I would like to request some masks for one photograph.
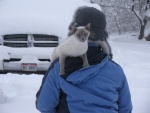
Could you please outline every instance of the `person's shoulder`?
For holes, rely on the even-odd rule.
[[[103,65],[103,69],[107,71],[113,75],[116,76],[114,75],[118,76],[120,75],[120,76],[124,75],[124,73],[123,69],[119,64],[112,60],[108,58],[108,56],[104,58],[102,62],[97,65]]]
[[[109,61],[113,67],[117,67],[115,68],[121,71],[123,71],[122,67],[117,63],[113,60],[111,58]]]
[[[122,67],[120,65],[113,60],[111,59],[108,60],[116,65]]]
[[[110,62],[113,66],[113,68],[117,74],[119,78],[120,77],[123,81],[126,77],[124,71],[121,65],[120,65],[114,61],[112,60],[110,60]]]

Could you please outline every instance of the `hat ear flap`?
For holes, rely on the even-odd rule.
[[[71,25],[71,30],[74,34],[77,30],[77,26],[76,28],[77,24],[78,23],[73,23],[75,24]]]
[[[89,23],[85,26],[85,30],[86,28],[89,32],[90,30],[90,28],[91,24]]]

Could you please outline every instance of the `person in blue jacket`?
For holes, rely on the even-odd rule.
[[[79,25],[86,24],[84,19],[87,19],[86,22],[91,23],[92,27],[99,25],[100,26],[96,28],[91,31],[95,33],[94,37],[89,37],[89,44],[87,54],[88,59],[90,66],[86,67],[82,67],[83,62],[81,57],[67,57],[65,63],[65,75],[59,75],[59,70],[60,66],[58,60],[60,59],[57,59],[52,63],[44,77],[40,88],[36,96],[37,97],[36,104],[37,109],[42,113],[132,113],[132,104],[130,92],[127,80],[122,68],[116,63],[107,56],[103,51],[101,47],[92,43],[92,40],[97,40],[101,37],[106,38],[106,30],[105,32],[106,24],[106,19],[104,14],[100,11],[94,8],[90,7],[78,8],[80,15],[85,15],[78,18],[78,12],[76,17],[73,21]]]

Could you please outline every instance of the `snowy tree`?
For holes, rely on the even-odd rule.
[[[113,18],[115,18],[110,22],[114,22],[115,27],[118,29],[119,35],[122,31],[124,32],[128,31],[135,30],[139,29],[139,37],[137,38],[141,39],[145,38],[147,39],[144,35],[145,28],[147,24],[147,16],[145,14],[150,8],[150,0],[90,0],[91,3],[98,3],[105,11],[106,13],[107,11],[111,12]],[[112,27],[111,25],[110,29]]]
[[[140,30],[139,39],[143,39],[144,37],[144,31],[147,24],[147,20],[145,14],[148,9],[150,9],[150,0],[132,0],[133,3],[131,5],[131,9],[138,19],[140,23]]]
[[[91,0],[91,3],[95,3],[99,4],[102,8],[105,14],[106,14],[107,20],[107,27],[110,32],[118,32],[120,34],[123,32],[131,31],[135,31],[139,30],[140,26],[139,28],[139,23],[137,18],[136,17],[132,12],[129,5],[127,4],[130,2],[127,2],[132,0]]]

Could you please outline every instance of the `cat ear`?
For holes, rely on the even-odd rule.
[[[90,30],[90,28],[91,24],[89,23],[85,26],[85,30],[86,28],[89,32]]]

